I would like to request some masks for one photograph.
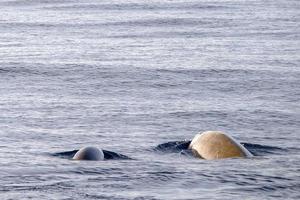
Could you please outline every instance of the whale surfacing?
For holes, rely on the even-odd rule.
[[[239,143],[236,141],[231,137],[222,132],[218,131],[207,131],[200,134],[197,134],[193,139],[189,146],[189,149],[191,149],[194,155],[201,158],[209,160],[226,158],[243,157],[251,157],[252,155],[248,150]]]
[[[93,161],[104,160],[104,154],[102,150],[95,147],[84,147],[77,151],[75,155],[73,157],[74,160],[91,160]]]

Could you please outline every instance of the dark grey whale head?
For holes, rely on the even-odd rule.
[[[104,160],[104,154],[102,150],[95,147],[86,147],[82,148],[78,151],[77,152],[73,157],[74,160],[89,160],[93,161]]]

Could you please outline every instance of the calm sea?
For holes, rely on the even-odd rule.
[[[300,8],[300,1],[292,0],[142,0],[0,0],[0,199],[62,199],[66,200],[77,199],[163,200],[236,199],[300,199]],[[157,150],[156,146],[162,143],[192,139],[195,134],[207,130],[218,130],[226,132],[239,141],[249,145],[256,156],[250,159],[227,159],[211,161],[197,159],[182,152]],[[80,148],[86,146],[94,146],[129,156],[132,160],[74,161],[54,154]]]

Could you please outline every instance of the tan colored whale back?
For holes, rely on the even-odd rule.
[[[237,142],[232,138],[224,133],[219,131],[207,131],[200,134],[197,134],[193,139],[189,147],[193,152],[196,156],[209,160],[226,158],[241,157],[248,157],[253,155],[247,150],[247,149]]]

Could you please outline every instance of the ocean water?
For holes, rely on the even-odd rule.
[[[300,199],[300,7],[300,1],[296,0],[188,0],[129,0],[123,1],[97,0],[0,0],[0,199],[134,199],[139,200],[255,199]],[[256,156],[248,159],[227,159],[210,161],[198,159],[179,150],[169,148],[173,141],[191,140],[197,133],[208,130],[222,130],[244,144]],[[94,146],[125,155],[132,159],[96,161],[75,161],[59,155],[86,146]]]

